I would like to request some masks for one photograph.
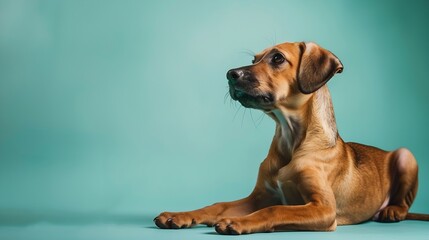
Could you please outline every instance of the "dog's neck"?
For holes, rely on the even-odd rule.
[[[331,98],[328,88],[325,85],[310,96],[306,95],[306,100],[298,107],[292,108],[282,105],[268,114],[277,122],[275,136],[278,151],[288,163],[296,151],[300,149],[310,150],[315,149],[328,148],[335,145],[338,136]]]
[[[273,117],[276,121],[276,130],[275,137],[277,141],[277,147],[279,151],[278,152],[285,156],[290,157],[297,146],[301,141],[301,140],[304,135],[303,125],[301,121],[300,122],[300,117],[290,111],[282,108],[279,108],[272,111]]]

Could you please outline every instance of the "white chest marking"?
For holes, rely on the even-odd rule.
[[[281,130],[281,139],[284,141],[279,141],[280,146],[279,144],[280,149],[282,148],[281,144],[286,144],[286,146],[289,152],[293,149],[294,141],[293,137],[295,133],[296,130],[293,125],[290,117],[287,116],[279,110],[274,110],[272,111],[278,120],[280,124]]]
[[[282,184],[278,179],[276,182],[277,184],[274,189],[267,181],[265,181],[265,185],[266,189],[272,193],[274,195],[282,201],[280,202],[284,205],[287,205],[287,201],[282,188]]]

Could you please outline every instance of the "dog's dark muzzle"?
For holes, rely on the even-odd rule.
[[[273,98],[272,94],[266,94],[261,92],[258,88],[260,84],[252,72],[247,66],[242,68],[232,69],[227,72],[226,77],[227,77],[230,89],[229,90],[232,100],[237,100],[245,107],[258,108],[265,108],[269,104],[273,103]]]

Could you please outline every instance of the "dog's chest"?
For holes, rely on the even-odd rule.
[[[265,188],[267,192],[270,195],[277,200],[281,202],[282,205],[295,205],[304,204],[304,202],[294,182],[290,180],[282,181],[278,179],[270,181],[265,180]]]

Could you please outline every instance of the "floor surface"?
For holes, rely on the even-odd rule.
[[[265,233],[236,236],[222,236],[217,234],[212,227],[198,226],[191,229],[169,230],[161,230],[155,227],[152,221],[153,215],[145,216],[120,216],[100,217],[88,216],[84,218],[71,217],[55,218],[41,218],[20,216],[20,218],[0,219],[0,240],[26,240],[39,239],[48,240],[52,239],[71,240],[121,239],[134,240],[132,239],[147,240],[189,240],[196,239],[200,240],[209,239],[285,239],[345,239],[349,240],[356,239],[363,239],[367,240],[374,239],[378,240],[383,239],[429,240],[429,222],[411,221],[405,221],[398,223],[382,224],[384,223],[369,222],[357,225],[349,226],[339,226],[335,232],[285,232]]]

